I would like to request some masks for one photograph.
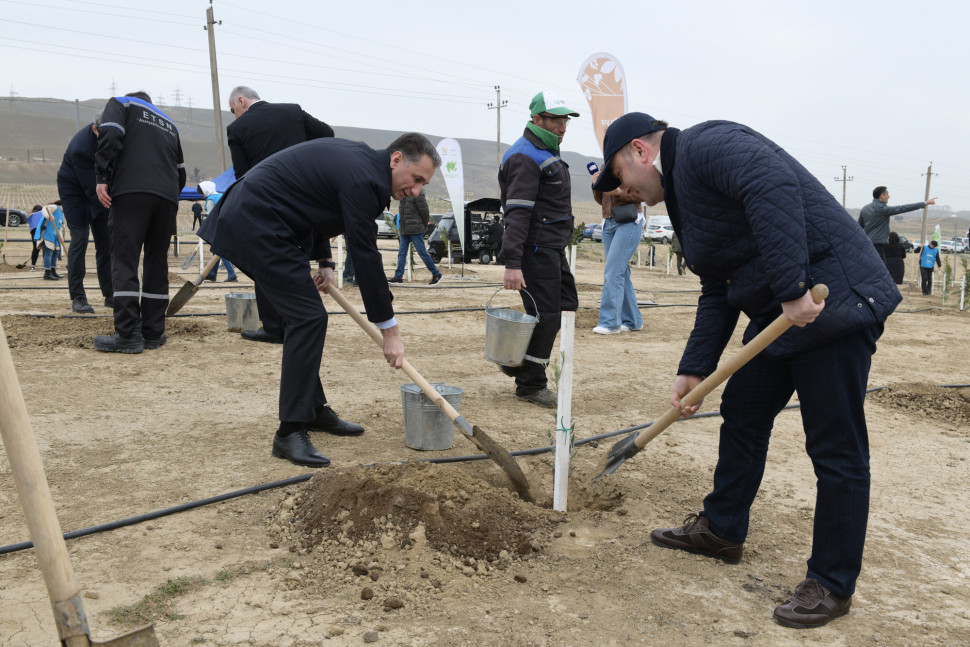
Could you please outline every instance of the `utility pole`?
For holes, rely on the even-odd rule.
[[[80,130],[80,119],[79,100],[75,98],[75,106],[76,128],[76,132]]]
[[[927,243],[927,234],[926,230],[928,211],[928,205],[924,205],[923,211],[921,235],[921,245],[925,246]],[[930,199],[930,187],[932,174],[932,162],[929,163],[928,169],[925,175],[926,177],[926,185],[924,203]]]
[[[215,127],[215,137],[221,164],[220,171],[225,170],[227,166],[223,142],[223,133],[221,111],[221,104],[218,79],[214,33],[214,26],[222,23],[214,20],[212,0],[210,0],[210,6],[206,11],[206,29],[208,33],[212,90],[213,94],[213,107]]]
[[[488,109],[496,109],[497,113],[497,130],[496,153],[496,158],[497,170],[501,167],[501,121],[500,116],[502,108],[507,106],[509,102],[501,100],[501,95],[500,86],[496,85],[494,87],[497,96],[495,104],[490,103],[486,105]]]
[[[837,177],[833,178],[837,181],[841,181],[843,185],[843,190],[842,205],[844,209],[846,205],[846,185],[848,181],[853,181],[854,178],[850,176],[847,176],[847,169],[845,165],[842,165],[843,174],[842,178]]]
[[[112,81],[110,88],[110,95],[112,98],[116,96],[116,91],[117,86],[113,78]]]
[[[181,94],[180,90],[177,86],[174,91],[174,100],[175,106],[180,107],[181,105]]]

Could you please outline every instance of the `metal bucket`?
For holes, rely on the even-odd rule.
[[[508,366],[518,366],[522,365],[527,348],[530,342],[535,327],[539,320],[538,317],[507,308],[489,307],[490,299],[486,304],[486,322],[485,355],[486,359],[497,364]],[[526,291],[521,290],[531,298],[535,306],[535,301]]]
[[[233,332],[249,331],[254,332],[259,328],[259,320],[254,293],[237,293],[231,292],[225,295],[228,331]]]
[[[452,447],[454,435],[454,424],[442,410],[415,384],[403,384],[401,388],[405,429],[405,443],[408,448],[419,450],[444,450]],[[457,412],[459,410],[463,392],[461,388],[436,383],[432,385]]]

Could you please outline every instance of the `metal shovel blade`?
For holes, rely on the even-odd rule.
[[[169,305],[166,311],[166,316],[171,316],[179,312],[198,290],[204,279],[204,276],[210,272],[220,260],[220,256],[214,254],[209,262],[200,274],[193,281],[187,281],[170,301]]]
[[[629,435],[612,446],[607,455],[597,468],[597,475],[590,480],[594,481],[603,476],[615,473],[623,462],[637,454],[640,450],[635,441],[639,432],[634,432]]]
[[[521,468],[510,452],[503,447],[476,425],[472,427],[465,418],[459,415],[452,420],[465,436],[502,469],[510,480],[521,499],[531,503],[534,499],[529,482]]]

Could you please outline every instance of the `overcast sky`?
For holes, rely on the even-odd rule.
[[[928,164],[933,163],[931,195],[954,210],[970,210],[970,81],[967,30],[970,25],[970,1],[866,1],[710,0],[523,3],[505,0],[397,2],[374,0],[343,2],[213,0],[222,108],[233,85],[252,85],[267,101],[296,102],[330,125],[420,131],[438,137],[496,139],[495,85],[502,90],[501,139],[508,145],[522,133],[532,95],[543,89],[558,91],[582,117],[571,123],[562,148],[599,156],[587,107],[576,79],[581,64],[594,52],[613,53],[625,68],[630,109],[647,112],[682,128],[710,119],[731,119],[761,131],[791,152],[841,200],[843,164],[849,175],[847,206],[859,208],[870,201],[873,186],[888,184],[893,204],[923,201]],[[0,95],[88,99],[144,88],[161,105],[212,107],[204,0],[181,0],[136,4],[119,0],[0,0]]]

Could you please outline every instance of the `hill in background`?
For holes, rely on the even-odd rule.
[[[97,111],[103,108],[108,99],[90,99],[76,102],[46,98],[13,97],[0,99],[0,183],[53,184],[66,147],[80,125],[91,123]],[[212,110],[165,105],[160,107],[175,122],[179,130],[190,184],[214,177],[222,171],[215,140]],[[458,139],[462,151],[466,199],[499,196],[497,177],[495,141]],[[598,212],[599,207],[592,200],[586,164],[590,161],[602,161],[571,152],[563,152],[562,156],[571,169],[574,203],[582,213]],[[384,148],[402,132],[331,125],[338,137],[362,141],[375,148]],[[447,197],[447,193],[442,176],[437,172],[427,190],[429,196]],[[222,117],[223,127],[232,122],[234,116],[223,110]],[[445,136],[425,132],[432,141],[437,142]],[[231,163],[228,147],[224,147],[227,164]],[[518,137],[520,133],[510,130],[508,135]],[[508,149],[508,145],[502,144],[502,154]],[[662,207],[655,212],[664,213]]]

